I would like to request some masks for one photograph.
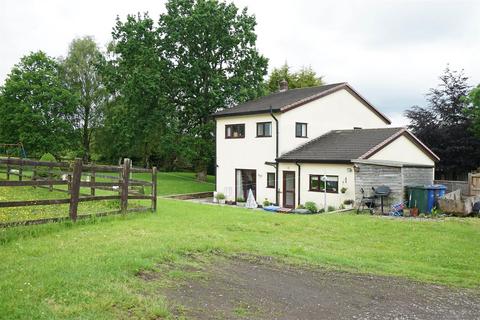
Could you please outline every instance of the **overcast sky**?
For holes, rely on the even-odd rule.
[[[270,68],[281,65],[286,61],[294,68],[309,65],[328,82],[348,82],[373,104],[393,119],[394,124],[404,125],[406,120],[401,117],[404,110],[414,104],[423,105],[427,89],[438,84],[438,77],[449,62],[452,69],[464,69],[472,84],[480,83],[480,1],[349,1],[233,0],[240,7],[247,7],[257,18],[258,47],[261,53],[270,59]],[[80,1],[48,0],[0,0],[0,85],[20,57],[31,51],[42,50],[52,56],[65,56],[69,42],[76,37],[92,35],[103,49],[108,41],[117,15],[123,18],[129,13],[148,12],[156,19],[163,10],[165,1],[153,0],[84,0]]]

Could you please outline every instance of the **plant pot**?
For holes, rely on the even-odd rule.
[[[413,217],[417,217],[419,214],[419,209],[417,208],[411,208],[410,212]]]
[[[236,202],[236,205],[241,207],[245,207],[246,203],[247,202]]]
[[[225,204],[226,202],[226,200],[224,199],[220,199],[218,200],[219,204]]]

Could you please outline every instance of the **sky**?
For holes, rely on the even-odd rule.
[[[232,0],[239,8],[247,7],[249,13],[257,16],[257,45],[260,52],[269,59],[269,68],[278,67],[287,62],[294,70],[304,66],[311,66],[327,83],[348,82],[370,102],[392,119],[394,125],[404,125],[408,123],[402,113],[413,105],[425,105],[425,92],[438,84],[438,78],[448,65],[455,70],[464,69],[472,85],[480,83],[480,1],[372,1],[256,0]],[[126,15],[147,12],[156,19],[165,9],[165,1],[153,0],[88,0],[76,1],[54,0],[0,0],[0,86],[4,81],[11,69],[22,56],[32,51],[42,50],[54,57],[65,56],[72,38],[88,35],[92,36],[103,49],[111,38],[111,31],[117,15],[123,20]]]

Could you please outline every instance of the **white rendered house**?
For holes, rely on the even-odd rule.
[[[310,200],[322,207],[326,196],[327,204],[338,208],[346,199],[359,200],[360,189],[383,184],[392,186],[393,196],[399,199],[403,196],[403,189],[408,184],[433,183],[434,164],[439,158],[405,128],[391,128],[389,119],[367,101],[345,82],[314,87],[288,90],[285,85],[279,92],[215,113],[216,125],[216,191],[225,194],[227,200],[233,201],[245,199],[251,188],[259,205],[265,200],[291,209]],[[368,174],[372,169],[376,174]]]

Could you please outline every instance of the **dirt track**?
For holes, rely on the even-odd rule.
[[[184,316],[188,319],[436,319],[480,319],[480,292],[472,290],[457,290],[439,286],[424,284],[397,278],[361,275],[331,271],[305,270],[284,266],[264,260],[253,261],[242,259],[231,260],[221,258],[217,263],[205,265],[201,271],[207,278],[191,279],[175,287],[163,290],[171,306],[172,312],[178,317]]]

